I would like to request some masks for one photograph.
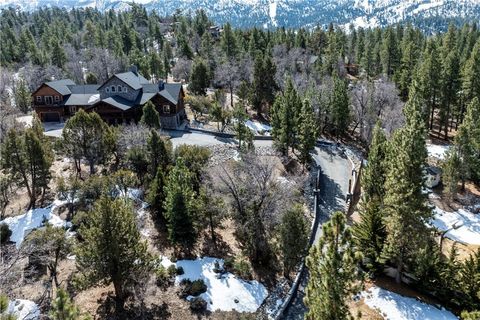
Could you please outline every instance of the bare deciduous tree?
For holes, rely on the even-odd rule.
[[[218,192],[223,195],[227,195],[227,203],[230,207],[232,216],[236,224],[236,237],[243,246],[252,262],[258,265],[266,265],[272,257],[269,239],[273,230],[279,223],[283,209],[295,200],[294,190],[298,190],[295,185],[284,186],[276,177],[275,163],[270,159],[262,158],[252,154],[246,154],[241,161],[234,164],[229,168],[222,167],[215,176],[220,182],[214,184],[218,186]]]
[[[179,58],[181,59],[178,59],[171,71],[174,78],[175,79],[181,80],[183,79],[188,82],[191,73],[192,65],[192,61],[187,59]]]

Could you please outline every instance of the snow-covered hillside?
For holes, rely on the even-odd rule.
[[[328,0],[178,0],[174,1],[156,0],[132,0],[143,5],[149,10],[155,10],[163,15],[169,15],[179,9],[185,12],[193,12],[198,9],[204,9],[211,18],[218,23],[230,22],[237,27],[249,27],[254,25],[261,27],[271,27],[282,26],[294,28],[299,27],[309,27],[327,24],[331,22],[347,26],[351,23],[364,27],[383,26],[403,21],[407,21],[426,29],[433,30],[444,29],[450,20],[480,22],[480,0],[338,0],[334,1]],[[123,10],[128,10],[131,0],[0,0],[0,8],[15,6],[24,10],[33,10],[40,7],[49,7],[56,6],[69,9],[75,7]]]

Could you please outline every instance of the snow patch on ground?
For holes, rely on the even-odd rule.
[[[405,297],[381,288],[374,286],[367,291],[362,293],[365,302],[370,308],[378,310],[383,315],[385,319],[392,320],[412,320],[416,319],[429,320],[455,320],[459,319],[450,312],[444,309],[439,309],[432,305],[424,303],[413,298]]]
[[[227,311],[236,310],[239,312],[254,312],[257,310],[268,295],[268,291],[262,284],[257,281],[245,281],[230,273],[219,274],[214,272],[215,262],[218,261],[220,267],[223,267],[224,260],[210,257],[205,257],[194,260],[178,260],[175,265],[183,268],[184,274],[176,277],[175,282],[178,286],[183,279],[189,279],[192,281],[202,278],[207,286],[207,291],[200,295],[207,303],[208,310],[213,311],[218,310]],[[160,263],[166,268],[173,264],[168,258],[162,257]],[[239,303],[234,303],[236,299]]]
[[[431,157],[436,158],[440,160],[444,160],[445,159],[445,155],[448,150],[451,147],[447,145],[439,145],[427,144],[427,145],[428,156]]]
[[[447,231],[445,236],[453,240],[466,244],[480,245],[480,216],[478,215],[463,209],[459,209],[458,211],[450,212],[445,211],[437,207],[433,209],[434,217],[432,222],[433,226],[442,231]]]
[[[17,319],[26,320],[35,320],[39,319],[40,315],[40,310],[37,304],[30,300],[16,299],[17,300],[10,301],[7,310],[7,314],[11,314],[15,315]]]
[[[44,225],[44,222],[47,222],[55,227],[69,227],[70,223],[66,222],[58,216],[52,213],[54,209],[66,203],[66,201],[59,200],[55,200],[52,204],[44,208],[31,209],[24,214],[12,217],[8,217],[0,221],[0,224],[3,223],[7,224],[12,233],[10,240],[11,241],[16,243],[16,247],[19,248],[24,239],[29,233],[31,231]]]
[[[272,127],[268,125],[266,125],[256,121],[247,120],[246,122],[245,120],[245,124],[254,134],[269,133],[272,129]]]

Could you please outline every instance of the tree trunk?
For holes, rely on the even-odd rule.
[[[125,298],[123,290],[123,285],[121,281],[117,280],[113,280],[114,289],[115,293],[116,307],[116,311],[115,309],[116,314],[122,318],[124,317],[124,310]]]
[[[397,271],[396,275],[395,280],[397,284],[400,284],[401,282],[403,267],[403,262],[401,257],[400,256],[397,260]]]
[[[212,213],[210,213],[209,216],[209,220],[211,235],[212,240],[215,250],[217,247],[216,242],[216,238],[214,230],[214,226]]]
[[[430,130],[434,129],[433,128],[434,114],[435,109],[435,105],[433,104],[432,103],[431,110],[430,125]]]
[[[93,175],[95,172],[95,164],[93,159],[90,159],[89,161],[90,175]]]

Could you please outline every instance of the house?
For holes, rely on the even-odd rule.
[[[79,110],[83,109],[88,112],[97,112],[103,120],[110,124],[137,122],[141,119],[143,105],[149,101],[153,103],[160,115],[161,124],[163,128],[172,129],[178,128],[186,118],[184,106],[184,92],[180,83],[166,83],[162,81],[155,83],[151,83],[138,73],[134,66],[130,71],[113,75],[101,85],[76,85],[71,79],[65,79],[43,83],[32,95],[32,104],[33,108],[43,122],[60,122],[65,121]]]
[[[441,178],[441,169],[437,167],[431,166],[427,166],[424,171],[425,185],[425,186],[429,188],[433,188],[437,186],[440,182]]]

